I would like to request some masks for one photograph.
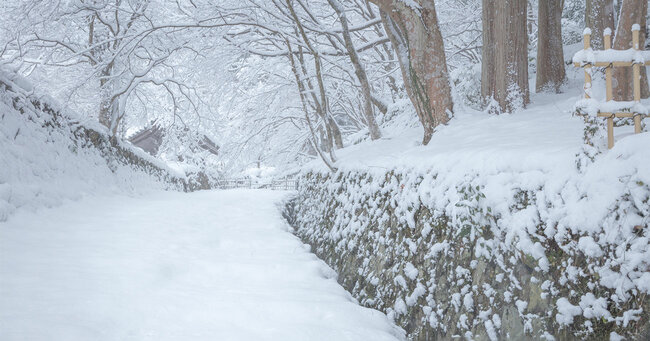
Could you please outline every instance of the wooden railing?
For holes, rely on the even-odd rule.
[[[293,178],[286,178],[274,179],[269,182],[263,182],[259,183],[255,182],[250,178],[236,178],[232,179],[223,179],[219,180],[218,185],[218,189],[232,189],[241,188],[260,189],[283,190],[293,190],[297,189],[297,180]]]
[[[248,178],[242,178],[240,179],[220,179],[218,182],[218,188],[221,189],[226,189],[247,188],[253,188],[253,184],[252,179]]]
[[[269,188],[273,190],[296,190],[297,188],[298,183],[296,179],[290,179],[287,178],[283,179],[276,179],[272,180],[272,183],[271,183]]]
[[[640,102],[641,98],[640,67],[650,66],[650,51],[644,51],[640,50],[639,34],[640,26],[636,24],[632,26],[633,48],[629,50],[612,50],[611,45],[611,29],[607,28],[604,32],[604,50],[598,51],[593,51],[590,44],[591,36],[591,30],[586,28],[583,34],[584,44],[584,49],[576,53],[572,59],[575,66],[581,67],[585,69],[584,92],[585,99],[592,99],[591,89],[592,85],[592,67],[604,67],[606,82],[606,100],[604,104],[599,103],[597,116],[607,118],[608,149],[614,148],[614,118],[634,118],[634,133],[641,133],[641,120],[648,116],[648,110]],[[633,102],[625,102],[613,101],[612,73],[613,67],[633,67]]]

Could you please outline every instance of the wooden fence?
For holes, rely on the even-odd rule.
[[[240,178],[242,179],[220,179],[218,182],[218,188],[220,189],[224,189],[247,188],[253,188],[253,184],[252,179]]]
[[[636,24],[632,26],[633,41],[633,48],[629,50],[612,50],[611,45],[611,29],[604,30],[604,50],[596,51],[592,50],[590,43],[591,37],[591,31],[586,28],[583,34],[584,49],[576,53],[573,58],[574,65],[585,69],[585,78],[584,82],[585,98],[589,100],[592,96],[591,88],[592,84],[592,67],[605,67],[606,89],[606,100],[604,105],[599,105],[597,116],[607,119],[608,149],[614,148],[614,118],[634,118],[634,133],[641,133],[641,120],[649,116],[646,108],[640,105],[640,93],[641,89],[640,80],[640,67],[650,66],[650,51],[641,51],[639,37],[640,26]],[[613,67],[633,67],[633,102],[623,102],[613,101],[612,73]]]
[[[273,190],[296,190],[298,184],[296,179],[290,179],[286,178],[284,179],[276,179],[272,180],[272,183],[271,183],[269,188]]]
[[[218,189],[232,189],[241,188],[260,189],[283,190],[293,190],[297,189],[297,180],[292,178],[273,179],[269,182],[260,182],[262,183],[255,182],[250,178],[236,178],[234,179],[223,179],[219,180],[218,185]]]

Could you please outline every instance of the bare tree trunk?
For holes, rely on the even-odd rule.
[[[492,0],[482,0],[482,27],[483,31],[482,40],[481,84],[481,95],[485,104],[493,99],[496,89],[496,54],[495,19],[495,6]]]
[[[98,119],[100,124],[106,127],[106,128],[110,128],[111,122],[110,96],[107,96],[104,94],[105,90],[101,88],[100,92],[102,97],[100,102],[99,115]]]
[[[329,4],[334,10],[336,12],[342,27],[342,32],[345,44],[345,46],[352,64],[355,70],[355,73],[360,83],[364,107],[364,115],[369,131],[371,139],[374,140],[379,139],[381,135],[380,131],[375,119],[373,109],[371,90],[370,84],[364,67],[362,66],[350,35],[348,23],[344,7],[336,0],[328,0]]]
[[[539,0],[538,6],[538,38],[537,59],[536,92],[552,90],[558,93],[565,80],[565,73],[561,25],[562,8],[563,0]]]
[[[318,52],[312,45],[310,40],[305,31],[299,18],[296,13],[291,0],[286,0],[286,5],[297,28],[307,48],[313,57],[320,97],[320,106],[322,110],[322,118],[328,129],[327,130],[332,136],[337,148],[343,148],[343,144],[340,129],[330,114],[329,110],[329,106],[322,74],[322,66],[320,54]],[[333,149],[329,151],[333,160],[335,159]]]
[[[423,144],[428,144],[436,126],[447,123],[453,110],[453,105],[442,36],[439,29],[434,0],[419,0],[415,1],[418,6],[400,1],[386,0],[370,0],[379,6],[387,33],[396,52],[404,80],[406,90],[415,107],[416,111],[424,129]]]
[[[496,99],[503,110],[512,111],[529,103],[528,64],[527,60],[528,52],[527,47],[528,43],[527,26],[527,0],[499,0],[497,10],[496,22],[497,52]]]
[[[498,104],[500,108],[493,108],[498,112],[511,112],[529,103],[529,97],[527,51],[528,38],[527,33],[527,0],[484,0],[483,4],[484,30],[489,31],[484,37],[484,46],[492,50],[488,51],[482,67],[482,76],[488,77],[482,80],[482,90],[486,91],[483,95],[487,100],[494,99]]]
[[[613,0],[586,0],[585,21],[586,27],[591,29],[592,34],[591,37],[591,44],[594,49],[603,49],[603,33],[606,28],[614,29],[614,9]]]
[[[299,78],[302,85],[303,79],[306,87],[303,91],[307,91],[311,96],[313,102],[312,106],[323,122],[323,126],[318,130],[321,135],[321,146],[326,152],[330,153],[332,160],[336,159],[334,155],[334,141],[337,141],[337,146],[341,145],[342,149],[342,142],[340,132],[337,125],[331,123],[331,118],[327,116],[326,112],[323,108],[310,79],[307,75],[307,70],[302,46],[298,46],[297,60],[300,64],[300,70],[302,73]],[[290,46],[288,42],[286,46]]]
[[[642,49],[646,38],[646,16],[648,9],[648,4],[647,0],[624,0],[622,5],[615,37],[613,45],[613,49],[623,50],[632,48],[632,25],[636,24],[640,25],[639,41],[641,46],[638,48]],[[616,67],[613,73],[613,91],[614,99],[620,101],[629,101],[633,100],[633,72],[631,67]],[[647,74],[645,66],[640,68],[641,84],[641,97],[646,98],[650,97]]]
[[[383,101],[378,98],[377,98],[374,96],[372,96],[372,103],[376,106],[378,110],[382,112],[382,114],[386,114],[388,111],[388,106]]]
[[[394,103],[400,91],[401,86],[398,86],[395,77],[391,74],[395,67],[393,60],[395,60],[393,48],[390,44],[384,43],[380,45],[383,53],[376,47],[377,54],[384,63],[384,69],[387,73],[387,83],[391,92],[391,98]],[[378,18],[374,10],[369,1],[365,0],[364,2],[368,15],[368,19],[371,20]],[[383,25],[373,25],[373,30],[377,35],[379,37],[384,37],[385,31]],[[378,106],[377,108],[385,114],[386,112],[385,107]],[[374,99],[372,103],[377,103]]]
[[[287,39],[286,44],[290,52],[288,56],[298,89],[301,102],[306,121],[308,125],[311,134],[310,143],[311,145],[326,165],[332,172],[337,171],[334,166],[335,158],[328,158],[319,146],[316,140],[317,135],[310,118],[307,104],[307,100],[305,97],[306,90],[299,70],[296,65],[296,62],[294,58],[294,54],[292,50],[291,45]]]
[[[112,115],[113,111],[112,106],[112,94],[111,83],[108,79],[111,74],[111,67],[107,67],[103,70],[102,70],[100,82],[100,98],[99,123],[107,128],[111,128]]]
[[[111,92],[108,88],[108,78],[111,73],[110,66],[107,66],[102,70],[100,79],[99,80],[100,86],[99,90],[100,96],[99,112],[98,119],[99,123],[110,129],[111,123]],[[95,40],[95,15],[91,15],[88,19],[89,20],[88,31],[88,47],[93,47]],[[98,54],[95,49],[90,49],[89,53],[92,57],[90,61],[91,66],[95,67],[97,63]]]
[[[340,149],[344,147],[343,142],[342,135],[339,127],[337,122],[334,119],[330,113],[326,113],[327,117],[326,123],[327,121],[328,129],[330,130],[334,140],[334,144],[336,148]]]
[[[99,79],[100,86],[99,90],[100,98],[99,111],[98,120],[100,124],[113,131],[114,137],[117,131],[115,127],[112,127],[114,113],[116,110],[112,97],[112,83],[109,81],[113,71],[114,62],[110,62],[101,69],[101,75]],[[93,15],[88,18],[89,22],[88,31],[88,46],[93,47],[96,39],[95,34],[95,15]],[[96,67],[101,56],[102,49],[106,49],[106,45],[98,48],[91,48],[89,52],[91,56],[90,61],[91,66]]]

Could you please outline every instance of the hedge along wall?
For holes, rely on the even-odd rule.
[[[364,305],[384,311],[415,340],[434,340],[460,338],[487,340],[515,339],[568,340],[578,338],[615,339],[621,336],[642,340],[649,339],[650,248],[646,223],[650,217],[649,188],[644,175],[632,174],[617,186],[618,195],[599,205],[589,202],[589,195],[596,197],[601,187],[587,188],[582,184],[589,176],[559,181],[544,187],[545,180],[495,174],[490,179],[476,175],[457,175],[395,170],[386,172],[348,171],[333,173],[314,171],[304,174],[300,182],[297,198],[287,206],[286,214],[296,233],[320,257],[339,273],[338,281]],[[603,212],[589,212],[589,207],[609,207]]]

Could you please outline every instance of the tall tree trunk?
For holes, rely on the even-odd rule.
[[[317,135],[309,115],[306,96],[306,89],[303,82],[304,74],[302,75],[297,66],[293,51],[288,38],[285,42],[289,52],[288,56],[298,89],[300,99],[305,117],[310,133],[310,143],[312,147],[331,171],[337,171],[334,166],[335,158],[328,158],[321,149],[316,139]]]
[[[644,44],[646,37],[646,16],[648,9],[648,4],[647,0],[624,0],[622,5],[615,37],[613,45],[613,49],[623,50],[632,48],[632,25],[639,24],[641,29],[639,35],[640,49],[644,49]],[[633,100],[633,72],[631,67],[616,67],[613,73],[613,91],[614,99],[620,101],[629,101]],[[647,74],[645,66],[640,68],[641,84],[641,97],[646,98],[650,97]]]
[[[100,87],[100,98],[99,123],[107,128],[111,129],[112,116],[114,111],[113,108],[113,103],[112,99],[113,93],[112,83],[109,79],[112,73],[112,65],[110,65],[101,70]]]
[[[338,150],[344,147],[343,143],[342,134],[339,127],[338,123],[334,120],[333,116],[329,112],[325,115],[327,115],[327,121],[328,129],[330,130],[334,140],[334,144]]]
[[[527,0],[483,0],[483,29],[489,33],[484,36],[484,60],[482,67],[482,83],[482,95],[489,101],[492,97],[498,104],[499,108],[493,108],[499,112],[511,112],[529,103],[529,96],[527,52],[528,39],[527,32]]]
[[[552,90],[559,93],[561,85],[565,82],[565,72],[562,39],[561,20],[563,0],[539,0],[538,5],[538,38],[537,59],[536,92],[547,90]]]
[[[392,46],[387,43],[380,44],[381,50],[377,47],[375,48],[379,57],[384,65],[384,69],[387,74],[387,83],[391,92],[391,97],[393,103],[396,100],[400,92],[401,86],[398,86],[398,83],[392,73],[395,67],[394,59],[395,61],[394,52]],[[372,20],[377,18],[377,15],[369,0],[365,0],[364,2],[368,15],[368,19]],[[378,37],[383,38],[386,32],[382,25],[373,25],[373,30],[377,35]],[[385,114],[387,111],[387,107],[377,106],[377,108]],[[377,103],[376,99],[373,99],[373,103]]]
[[[98,120],[100,124],[110,129],[111,123],[111,91],[107,88],[109,88],[108,80],[111,73],[112,63],[101,70],[101,76],[99,80],[99,90],[100,98]],[[88,46],[90,50],[89,53],[91,55],[90,62],[91,66],[96,67],[99,54],[96,48],[92,48],[95,41],[95,14],[88,17],[89,24],[88,27]]]
[[[117,129],[113,124],[113,120],[115,115],[119,114],[117,104],[113,99],[113,83],[111,78],[114,67],[114,62],[110,62],[104,66],[97,63],[102,59],[102,54],[109,45],[105,45],[98,47],[94,47],[95,41],[102,40],[102,36],[97,40],[95,28],[95,22],[96,14],[88,17],[89,22],[88,31],[88,44],[90,57],[89,59],[90,65],[95,68],[100,68],[99,89],[100,98],[98,119],[99,123],[109,129],[115,137]]]
[[[409,4],[396,0],[370,0],[379,6],[387,33],[396,51],[408,95],[413,103],[424,130],[423,144],[428,144],[436,126],[447,123],[453,110],[453,103],[452,99],[443,41],[437,19],[434,0],[414,0],[415,4]]]
[[[495,6],[492,0],[482,0],[482,27],[483,31],[482,38],[482,52],[481,75],[481,95],[486,106],[494,97],[496,89],[496,52],[495,21]]]
[[[344,38],[345,46],[352,64],[355,70],[355,73],[360,83],[364,107],[364,115],[369,131],[371,139],[374,140],[378,139],[382,136],[374,116],[372,99],[370,83],[364,68],[361,64],[360,60],[350,35],[348,23],[344,7],[336,0],[328,0],[329,4],[336,12],[342,27],[342,33]]]
[[[585,21],[586,27],[591,29],[592,33],[591,38],[591,44],[594,49],[603,49],[603,33],[605,28],[614,29],[614,9],[613,0],[586,0]]]
[[[320,97],[320,101],[316,100],[321,108],[321,112],[320,113],[327,128],[327,131],[338,148],[343,148],[342,136],[339,128],[329,111],[329,106],[325,87],[323,78],[321,58],[319,53],[313,46],[310,39],[307,35],[297,14],[293,6],[292,0],[286,0],[286,4],[289,11],[298,31],[304,42],[307,48],[313,57],[317,83]],[[335,160],[333,148],[329,150],[332,158]]]

